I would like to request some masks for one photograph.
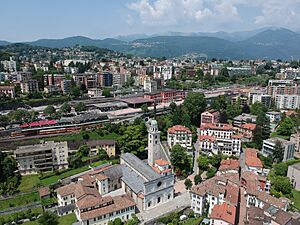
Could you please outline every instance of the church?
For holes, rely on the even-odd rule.
[[[163,147],[160,141],[160,132],[156,120],[150,120],[147,125],[148,127],[148,160],[146,161],[141,160],[131,153],[126,153],[121,156],[121,163],[123,166],[122,188],[136,203],[139,210],[144,211],[155,207],[160,204],[166,203],[174,198],[174,186],[175,178],[169,159],[169,154]]]

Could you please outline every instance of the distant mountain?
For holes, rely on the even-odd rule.
[[[3,46],[11,44],[10,42],[6,41],[1,41],[0,39],[0,46]]]
[[[120,35],[113,38],[124,42],[129,42],[133,41],[137,39],[142,39],[151,37],[150,35],[142,34],[133,34],[129,35]]]
[[[255,30],[230,33],[225,32],[207,33],[200,33],[165,32],[161,35],[148,36],[142,34],[138,34],[130,36],[119,36],[115,38],[110,38],[98,40],[80,36],[70,37],[62,39],[41,39],[36,41],[25,43],[34,46],[40,46],[53,48],[72,47],[76,45],[89,46],[93,46],[141,56],[164,57],[179,57],[191,53],[201,53],[206,54],[209,58],[246,59],[254,59],[258,58],[273,59],[289,59],[293,58],[300,59],[300,34],[283,28],[270,28],[264,28]],[[144,37],[136,39],[132,40],[135,37]],[[0,42],[6,44],[9,42]]]

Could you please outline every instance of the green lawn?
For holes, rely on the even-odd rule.
[[[92,167],[96,167],[104,164],[108,162],[104,160],[102,161],[97,161],[91,164]]]
[[[183,225],[199,225],[203,218],[201,217],[197,217],[199,218],[189,218],[181,223]]]
[[[40,201],[40,198],[38,192],[33,192],[33,193],[21,195],[19,195],[11,199],[3,200],[0,201],[0,210],[1,210],[13,207],[21,206],[30,204],[36,202]]]
[[[77,221],[76,216],[74,213],[60,217],[59,218],[59,225],[71,225]]]
[[[59,225],[71,225],[77,221],[76,217],[74,213],[68,215],[66,215],[58,218]],[[28,222],[22,224],[24,225],[38,225],[40,224],[36,221],[32,221]]]
[[[293,197],[292,200],[294,203],[294,207],[298,209],[299,211],[300,209],[300,191],[292,190]]]
[[[29,175],[25,176],[22,176],[21,182],[18,188],[19,191],[22,192],[28,192],[33,190],[41,186],[41,183],[39,178],[38,175]]]
[[[271,133],[270,137],[277,137],[287,140],[289,140],[290,137],[289,136],[285,136],[277,134],[277,132],[272,132],[274,133]]]
[[[54,175],[43,179],[41,179],[41,184],[44,186],[48,186],[57,182],[58,182],[58,180],[62,179],[75,175],[75,174],[83,172],[88,170],[90,168],[87,165],[76,169],[71,170],[67,170],[67,171],[62,173],[58,175],[52,174]]]

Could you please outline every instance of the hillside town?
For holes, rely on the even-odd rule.
[[[43,218],[53,224],[80,225],[162,224],[259,225],[300,225],[300,62],[276,60],[225,60],[193,55],[167,59],[134,56],[96,47],[80,46],[60,48],[30,47],[25,44],[17,44],[12,47],[0,49],[0,194],[0,224],[37,224]]]

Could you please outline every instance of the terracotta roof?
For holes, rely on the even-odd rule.
[[[200,127],[200,129],[204,130],[207,129],[224,130],[233,130],[233,126],[229,124],[220,123],[216,124],[208,123],[204,123],[206,124],[202,124]]]
[[[240,164],[239,160],[227,159],[229,160],[223,160],[222,159],[221,164],[219,168],[219,171],[234,170],[238,170],[240,165]]]
[[[97,174],[96,173],[95,177],[97,180],[102,181],[107,179],[109,178],[105,175],[101,173]]]
[[[224,203],[220,205],[215,205],[212,210],[212,212],[209,217],[210,218],[217,220],[222,220],[230,224],[235,224],[236,207],[234,206],[232,206],[226,203]]]
[[[40,197],[44,197],[45,196],[50,195],[49,187],[43,187],[38,190],[39,192]]]
[[[266,178],[258,175],[255,173],[251,171],[242,171],[241,178],[241,185],[245,187],[247,192],[248,193],[252,195],[257,195],[259,191],[259,189],[264,189],[266,181]]]
[[[14,86],[0,86],[0,90],[14,90]]]
[[[259,150],[252,148],[246,148],[245,153],[245,162],[247,166],[260,168],[261,170],[263,167],[263,165],[261,161],[257,156],[257,151]]]
[[[72,183],[61,187],[57,189],[56,190],[57,194],[58,194],[63,197],[64,196],[65,196],[69,195],[74,194],[75,189],[76,185],[75,183]]]
[[[231,138],[234,139],[241,139],[243,137],[240,135],[232,135]]]
[[[161,159],[157,159],[159,160],[155,160],[155,163],[160,166],[170,165],[170,162],[166,161],[168,160]]]
[[[88,208],[100,206],[106,203],[107,204],[112,204],[113,202],[113,198],[110,196],[101,197],[99,194],[98,196],[92,195],[88,195],[79,200],[77,200],[76,204],[79,210],[86,209]]]
[[[282,209],[289,203],[285,201],[285,199],[278,198],[271,196],[271,195],[261,191],[259,192],[258,193],[257,198],[266,203],[268,203],[272,205],[281,209]]]
[[[217,139],[213,136],[205,135],[200,135],[199,138],[200,141],[208,141],[212,142],[216,140]]]
[[[256,124],[250,123],[245,123],[247,124],[243,124],[242,127],[243,128],[249,130],[254,131],[256,127]]]
[[[190,134],[193,132],[189,131],[191,130],[187,128],[184,126],[180,125],[176,125],[172,127],[171,126],[168,130],[168,133],[173,133],[171,134],[178,132],[178,131],[181,132],[186,132]]]
[[[85,221],[89,219],[93,219],[93,218],[101,216],[127,208],[136,205],[134,201],[129,198],[129,196],[125,195],[121,195],[123,196],[117,196],[113,198],[113,204],[103,207],[94,209],[86,212],[81,212],[80,215],[82,220]]]

